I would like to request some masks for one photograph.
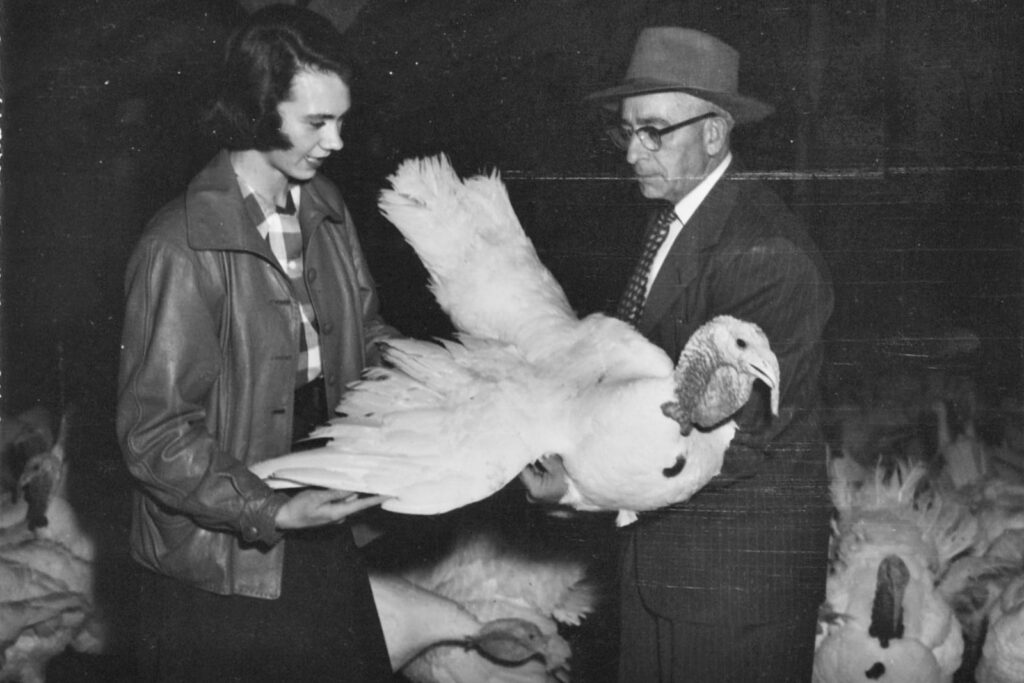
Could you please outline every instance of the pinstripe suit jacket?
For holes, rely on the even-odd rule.
[[[638,329],[675,359],[694,330],[715,315],[727,314],[756,323],[763,329],[780,361],[781,380],[780,415],[770,420],[766,390],[761,386],[736,419],[741,428],[726,455],[723,472],[691,500],[641,518],[632,530],[639,592],[647,608],[665,619],[705,623],[766,623],[817,608],[824,596],[829,512],[824,446],[815,414],[822,357],[821,337],[834,303],[827,267],[799,219],[761,182],[744,178],[735,163],[714,187],[677,238],[654,282]]]

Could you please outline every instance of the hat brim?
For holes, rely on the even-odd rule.
[[[661,92],[684,92],[717,105],[731,114],[736,123],[749,123],[761,120],[774,112],[773,106],[756,99],[737,94],[720,92],[682,86],[678,84],[650,79],[626,81],[616,86],[587,95],[583,100],[597,103],[610,110],[617,109],[621,100],[628,97]]]

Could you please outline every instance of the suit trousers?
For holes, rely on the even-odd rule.
[[[781,620],[750,624],[742,615],[724,613],[716,623],[689,622],[679,618],[666,619],[650,609],[637,589],[635,549],[631,541],[623,550],[621,572],[622,581],[620,601],[621,621],[619,683],[807,683],[811,677],[818,606],[821,600],[816,596],[803,606],[793,605],[789,614]]]

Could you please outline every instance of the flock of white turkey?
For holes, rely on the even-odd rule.
[[[945,682],[1009,683],[1024,680],[1024,447],[1020,409],[1008,404],[986,406],[970,376],[933,369],[877,375],[862,384],[861,392],[831,410],[837,454],[830,461],[833,498],[836,508],[831,565],[817,644],[815,683],[858,681]]]

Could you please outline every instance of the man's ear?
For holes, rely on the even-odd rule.
[[[703,141],[706,153],[710,156],[716,156],[720,154],[725,150],[728,138],[729,128],[727,121],[724,118],[717,116],[704,121],[703,132]]]

